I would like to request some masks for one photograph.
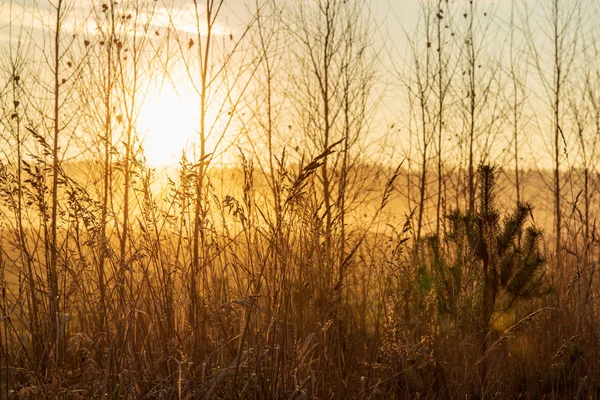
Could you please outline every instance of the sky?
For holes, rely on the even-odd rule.
[[[381,78],[385,85],[392,83],[386,92],[388,97],[378,116],[381,120],[379,126],[395,124],[401,125],[405,116],[398,113],[398,109],[406,106],[397,99],[403,97],[401,84],[397,84],[397,74],[410,62],[408,38],[412,38],[420,18],[419,12],[422,2],[418,0],[370,0],[365,8],[376,26],[375,31],[376,45],[382,48],[380,55],[383,67]],[[31,0],[4,0],[0,5],[0,48],[5,57],[7,49],[11,46],[8,40],[10,23],[14,29],[22,25],[26,28],[33,27],[34,36],[39,35],[36,40],[37,44],[44,43],[41,39],[42,25],[51,25],[53,20],[49,1]],[[160,110],[168,110],[178,121],[193,120],[195,111],[189,100],[193,95],[180,89],[178,93],[150,93],[148,104],[142,111],[145,116],[142,124],[147,131],[165,131],[167,122],[156,117]],[[488,11],[494,17],[490,29],[491,36],[497,38],[493,46],[504,46],[511,10],[511,0],[478,0],[478,7]],[[155,26],[168,25],[169,19],[167,9],[180,9],[179,15],[183,19],[177,25],[178,30],[194,32],[190,9],[191,2],[183,0],[158,0],[154,22]],[[230,0],[226,2],[223,14],[221,35],[233,32],[245,23],[254,5],[254,1]],[[166,143],[156,133],[148,135],[147,150],[154,153],[153,158],[158,159],[162,153],[168,153],[170,158],[177,157],[177,148],[188,142],[186,137],[175,138]],[[537,18],[543,19],[549,12],[549,0],[518,0],[518,12],[522,16],[527,9]],[[81,28],[80,20],[86,20],[91,11],[82,5],[89,2],[66,2],[73,6],[72,16],[65,25],[65,30],[75,32]],[[532,26],[536,47],[543,49],[545,38],[534,23]],[[529,143],[529,147],[537,148],[548,145],[547,141],[535,139]],[[454,0],[458,11],[462,7],[467,8],[468,0]],[[92,31],[96,28],[90,21],[85,28]],[[581,0],[586,4],[594,4],[594,0]],[[397,156],[392,152],[386,155],[391,158]],[[309,0],[288,0],[292,2]],[[579,0],[567,0],[574,3]],[[13,30],[13,39],[17,36]],[[32,13],[36,6],[38,10]],[[170,148],[166,150],[167,143]]]

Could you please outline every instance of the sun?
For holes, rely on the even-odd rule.
[[[165,84],[152,88],[144,98],[138,118],[137,126],[144,151],[145,158],[149,165],[155,167],[177,167],[184,153],[187,159],[194,162],[198,160],[200,151],[200,97],[192,85],[180,84]],[[212,161],[227,164],[232,163],[232,157],[226,149],[230,148],[236,141],[231,122],[231,113],[224,104],[224,97],[214,93],[206,111],[205,120],[205,154],[211,154]]]
[[[195,160],[199,151],[199,123],[200,119],[199,102],[199,96],[192,88],[185,85],[165,85],[151,89],[145,98],[139,114],[138,125],[146,159],[151,166],[176,166],[181,159],[184,152],[188,160]],[[217,114],[209,106],[206,117],[207,128],[219,126]],[[207,152],[214,152],[215,140],[209,135],[206,139],[206,146]]]
[[[167,85],[155,88],[148,93],[141,108],[138,121],[138,129],[140,130],[145,156],[148,163],[153,166],[168,166],[175,165],[181,158],[183,151],[192,155],[194,146],[198,141],[198,124],[199,118],[198,103],[194,95],[184,88]]]

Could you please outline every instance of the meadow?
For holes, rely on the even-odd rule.
[[[86,1],[54,0],[46,2],[11,1],[0,4],[0,229],[0,399],[594,399],[600,397],[600,357],[596,227],[600,125],[600,36],[594,17],[600,14],[596,0],[533,0],[504,2],[438,0],[399,5],[347,0],[281,1]],[[398,11],[411,13],[414,24],[400,28]]]

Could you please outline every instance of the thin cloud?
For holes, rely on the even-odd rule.
[[[193,6],[188,3],[169,8],[165,6],[158,6],[154,9],[140,10],[136,18],[137,24],[131,33],[137,35],[152,35],[157,31],[161,31],[169,29],[182,33],[197,34],[199,29],[201,35],[207,35],[208,29],[205,21],[201,18],[199,28],[196,22]],[[53,28],[56,16],[52,8],[39,6],[30,1],[26,1],[21,3],[15,2],[11,4],[4,3],[0,4],[0,42],[9,40],[9,29],[40,31]],[[62,26],[63,32],[69,34],[81,33],[93,35],[104,28],[105,23],[100,23],[93,15],[92,10],[93,2],[75,2],[67,14]],[[212,28],[211,35],[224,36],[230,35],[233,31],[224,24],[217,22]]]

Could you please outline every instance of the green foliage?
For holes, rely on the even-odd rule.
[[[543,270],[544,260],[540,252],[539,245],[542,235],[541,231],[529,223],[532,212],[532,206],[528,204],[518,203],[512,212],[502,219],[496,205],[495,186],[496,172],[494,167],[482,165],[478,168],[479,178],[479,208],[472,213],[456,210],[447,215],[448,229],[445,237],[430,236],[427,241],[427,261],[434,276],[440,311],[459,316],[469,315],[469,319],[473,319],[475,310],[482,310],[483,326],[488,327],[492,311],[505,311],[512,306],[517,299],[524,299],[546,294],[550,291],[543,281],[544,274]],[[490,309],[485,312],[486,304]]]

